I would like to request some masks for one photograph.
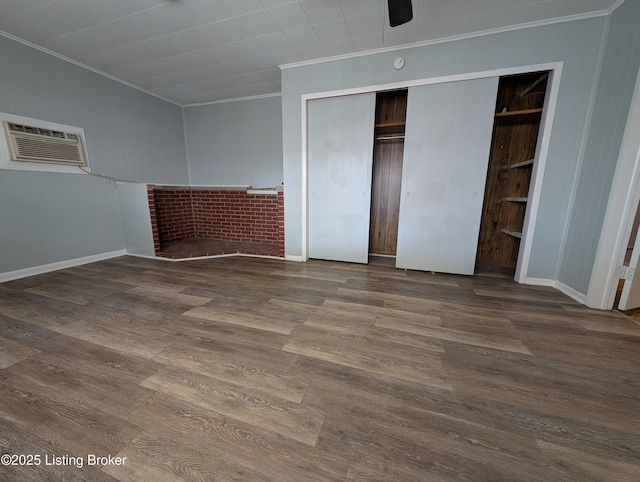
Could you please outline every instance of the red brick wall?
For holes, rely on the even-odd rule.
[[[193,209],[196,237],[205,238],[271,244],[278,244],[278,199],[276,195],[258,194],[249,194],[244,191],[221,191],[193,189],[192,194]]]
[[[199,238],[279,245],[279,255],[284,257],[284,196],[282,190],[276,194],[250,194],[243,190],[222,190],[198,188],[182,188],[148,187],[149,202],[156,253],[160,251],[161,243],[180,239]]]
[[[196,238],[196,233],[194,222],[191,195],[189,189],[179,188],[163,188],[161,189],[155,189],[154,196],[155,210],[160,242],[168,242],[183,239]]]

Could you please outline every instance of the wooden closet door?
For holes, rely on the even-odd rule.
[[[309,258],[364,263],[368,263],[368,252],[375,103],[375,93],[370,93],[308,101],[308,183],[309,189],[308,212],[308,238]]]
[[[487,78],[414,87],[409,89],[406,125],[401,198],[396,266],[400,268],[473,275],[474,270],[492,130],[498,78]]]

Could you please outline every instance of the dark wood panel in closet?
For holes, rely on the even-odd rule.
[[[376,100],[375,139],[374,144],[371,200],[369,253],[393,256],[396,252],[402,171],[402,163],[404,147],[404,138],[407,97],[407,90],[379,92]]]

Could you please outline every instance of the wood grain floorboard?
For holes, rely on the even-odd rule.
[[[193,317],[232,324],[285,335],[290,335],[293,330],[297,325],[295,323],[284,320],[270,318],[265,316],[255,315],[247,313],[237,313],[231,310],[220,309],[213,307],[197,307],[189,310],[184,313],[185,316]]]
[[[283,437],[272,431],[259,428],[253,425],[186,402],[174,396],[159,393],[149,399],[138,409],[129,415],[128,419],[143,427],[147,433],[163,434],[175,440],[198,440],[211,451],[209,458],[227,459],[231,458],[241,465],[256,459],[261,461],[260,468],[273,480],[293,481],[310,479],[334,481],[344,480],[348,462],[345,457],[322,451],[303,443]],[[161,426],[157,424],[158,416],[167,422]]]
[[[176,262],[126,256],[0,284],[0,449],[1,453],[84,456],[89,453],[126,457],[125,465],[99,467],[39,466],[0,466],[0,481],[70,480],[136,482],[181,481],[444,481],[636,482],[640,467],[640,326],[620,313],[590,310],[549,287],[520,285],[507,279],[426,273],[376,266],[311,260],[305,263],[242,257]]]
[[[246,388],[185,370],[166,366],[140,384],[145,387],[168,394],[176,394],[191,403],[236,419],[249,421],[256,426],[271,430],[284,436],[311,445],[315,445],[325,414],[317,409],[290,402],[284,399],[266,394],[258,390]]]
[[[222,356],[220,352],[196,349],[191,346],[179,346],[173,345],[156,356],[154,360],[171,366],[181,368],[233,384],[245,387],[257,389],[266,393],[297,403],[301,402],[309,382],[301,377],[290,376],[285,371],[269,369],[268,365],[247,363],[246,354],[243,361],[234,361],[229,359],[228,353]],[[276,353],[270,354],[273,358]]]
[[[141,431],[138,427],[118,417],[111,416],[88,405],[69,398],[63,394],[45,387],[35,385],[26,378],[11,377],[0,384],[0,417],[14,424],[48,442],[58,445],[69,453],[79,456],[85,456],[90,453],[97,454],[114,454]]]

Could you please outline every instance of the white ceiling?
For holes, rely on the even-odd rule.
[[[0,0],[0,29],[8,34],[135,85],[149,92],[182,105],[226,99],[269,94],[280,92],[280,73],[278,65],[427,41],[505,27],[597,12],[608,12],[622,0],[413,0],[414,18],[410,23],[390,29],[385,10],[386,0]]]

